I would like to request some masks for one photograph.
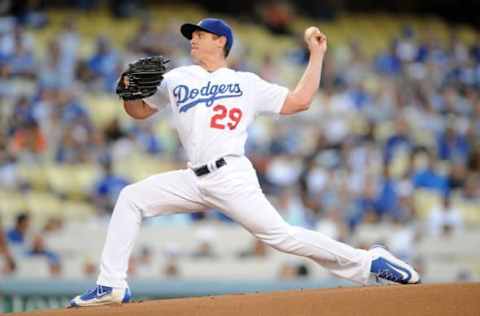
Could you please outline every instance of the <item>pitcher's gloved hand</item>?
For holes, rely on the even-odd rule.
[[[166,57],[160,56],[153,56],[151,57],[142,58],[130,64],[127,70],[123,72],[118,81],[116,91],[117,95],[124,100],[133,100],[146,98],[152,96],[157,90],[158,85],[162,82],[163,76],[167,70],[167,65],[169,61]]]

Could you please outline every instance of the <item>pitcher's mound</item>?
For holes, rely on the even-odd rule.
[[[16,315],[55,316],[106,316],[110,315],[121,316],[239,316],[304,316],[308,315],[339,316],[351,315],[362,316],[387,316],[428,315],[441,316],[445,315],[480,316],[480,283],[438,284],[399,286],[380,286],[376,287],[303,290],[257,294],[229,295],[182,299],[159,300],[137,303],[132,303],[116,306],[95,307],[75,309],[53,310]]]

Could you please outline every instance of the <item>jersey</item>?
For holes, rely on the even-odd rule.
[[[176,68],[166,73],[156,95],[146,99],[148,103],[157,108],[169,103],[180,139],[191,165],[198,166],[227,155],[243,156],[247,137],[247,129],[258,113],[279,113],[288,94],[288,89],[279,85],[267,82],[253,73],[237,71],[227,68],[222,68],[209,72],[197,65],[190,65]]]

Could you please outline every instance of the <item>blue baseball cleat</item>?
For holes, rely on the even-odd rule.
[[[373,254],[370,272],[378,278],[392,282],[403,284],[416,284],[420,283],[420,276],[410,265],[397,258],[383,247],[379,245],[375,245],[368,251]]]
[[[127,303],[132,298],[132,294],[129,288],[114,288],[106,286],[97,285],[94,289],[90,290],[85,293],[81,295],[77,296],[71,300],[68,307],[70,308],[77,307],[98,306],[103,305],[118,304]]]

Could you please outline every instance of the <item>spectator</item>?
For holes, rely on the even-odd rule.
[[[114,174],[113,169],[112,163],[108,161],[103,164],[103,175],[98,181],[95,186],[93,193],[93,200],[98,210],[101,210],[101,212],[108,212],[113,208],[114,204],[117,199],[120,192],[125,186],[129,184],[128,180],[120,176]]]
[[[90,133],[91,126],[90,115],[85,105],[81,101],[79,97],[77,96],[73,90],[63,90],[59,95],[58,101],[59,103],[60,116],[62,123],[68,126],[72,125],[74,123],[81,125]]]
[[[14,272],[16,268],[16,264],[14,259],[10,251],[8,246],[7,241],[5,238],[5,232],[4,234],[2,223],[0,217],[0,258],[4,257],[4,262],[3,266],[0,266],[0,274],[9,274]]]
[[[437,142],[438,154],[438,158],[442,160],[459,160],[465,162],[467,159],[470,151],[469,144],[465,136],[460,134],[456,131],[452,125],[449,125],[444,132],[439,135]]]
[[[261,17],[262,21],[265,25],[273,34],[278,35],[291,35],[290,25],[292,18],[291,13],[292,9],[288,3],[283,1],[281,2],[271,1],[266,3],[265,3],[261,9]]]
[[[258,239],[253,239],[255,240],[252,240],[251,246],[244,250],[240,251],[237,255],[238,257],[242,259],[249,258],[266,258],[268,254],[268,249],[267,245]]]
[[[15,103],[13,111],[8,123],[9,125],[9,134],[12,135],[15,133],[16,129],[20,127],[33,120],[34,120],[33,114],[33,110],[31,106],[31,103],[29,99],[26,95],[21,95]]]
[[[129,42],[128,45],[128,49],[136,53],[149,56],[154,55],[158,55],[163,53],[162,45],[162,39],[160,33],[154,31],[151,21],[147,18],[141,22],[137,31]]]
[[[271,54],[272,53],[268,53],[264,55],[261,67],[259,74],[259,76],[265,80],[269,81],[273,81],[277,78],[279,77],[278,68],[274,63],[274,59]]]
[[[48,19],[44,12],[45,6],[45,2],[41,1],[14,1],[11,8],[11,12],[22,25],[27,25],[35,28],[39,28],[43,26],[47,23]]]
[[[210,242],[203,240],[198,243],[198,244],[192,253],[192,257],[197,258],[217,258],[217,254],[215,254],[213,247],[213,246]]]
[[[62,219],[58,217],[49,217],[42,230],[43,233],[48,234],[53,234],[58,233],[62,229],[64,224]]]
[[[382,53],[378,54],[374,61],[375,70],[379,73],[392,76],[398,74],[401,70],[401,62],[395,53],[395,48],[396,44],[394,41],[387,50]]]
[[[136,271],[139,276],[139,277],[151,275],[154,270],[154,260],[153,249],[148,246],[143,245],[140,249],[138,253],[135,257],[135,265]]]
[[[395,118],[395,130],[394,134],[389,137],[386,142],[384,149],[384,160],[386,164],[390,164],[393,157],[398,157],[400,152],[410,152],[412,145],[412,141],[410,140],[409,133],[408,124],[405,118],[401,117]]]
[[[145,151],[146,152],[153,155],[162,152],[164,149],[162,144],[156,135],[154,131],[152,122],[142,122],[142,124],[137,124],[131,132],[136,140]]]
[[[435,169],[435,160],[433,154],[426,152],[426,162],[425,166],[421,168],[414,173],[412,181],[415,188],[422,188],[432,190],[437,192],[440,194],[445,194],[449,193],[448,183],[447,178],[439,174]]]
[[[480,144],[478,144],[471,152],[468,161],[468,169],[473,172],[479,174],[480,174]],[[480,105],[479,108],[480,110]]]
[[[470,174],[466,179],[462,193],[462,198],[468,202],[475,203],[480,203],[480,174]]]
[[[278,278],[281,280],[292,280],[300,278],[308,278],[309,274],[309,270],[307,266],[303,263],[297,262],[299,263],[293,262],[285,262],[285,263],[281,265],[280,270],[278,274]]]
[[[66,90],[59,93],[57,101],[57,114],[61,131],[59,138],[59,143],[55,151],[55,160],[60,163],[78,163],[91,161],[94,156],[93,148],[94,146],[94,128],[91,123],[90,116],[86,108],[80,101],[73,91]]]
[[[90,260],[86,260],[83,264],[82,271],[83,269],[83,276],[87,278],[94,278],[98,271],[97,270],[97,264],[93,262]]]
[[[356,83],[350,90],[349,96],[351,99],[351,101],[357,111],[365,111],[368,105],[372,104],[372,97],[368,92],[365,87],[366,86],[362,83]]]
[[[352,213],[349,217],[348,222],[349,229],[353,232],[359,224],[366,223],[373,223],[378,222],[379,218],[377,211],[375,200],[376,190],[376,186],[373,179],[367,179],[365,183],[362,191],[359,196],[355,198],[354,204],[354,208]]]
[[[395,52],[397,57],[400,61],[404,63],[408,63],[412,62],[417,55],[418,50],[417,45],[415,41],[415,36],[413,28],[407,25],[408,26],[404,26],[400,38],[396,44],[396,50]]]
[[[388,239],[386,241],[389,249],[397,256],[403,260],[408,260],[406,261],[411,262],[415,255],[416,246],[415,243],[417,235],[415,230],[415,226],[406,224],[406,221],[401,219],[393,219],[393,226],[389,233]]]
[[[195,258],[209,258],[214,259],[219,257],[214,247],[214,242],[217,237],[216,232],[212,229],[208,227],[203,228],[196,232],[195,237],[196,235],[197,244],[193,250],[191,255]]]
[[[383,170],[383,177],[379,179],[379,192],[376,198],[375,206],[377,210],[377,215],[381,218],[387,216],[393,218],[397,216],[396,212],[398,208],[398,184],[390,175],[390,170],[388,165],[384,165]]]
[[[115,84],[118,76],[118,69],[120,61],[118,53],[111,47],[111,44],[107,37],[103,36],[98,36],[96,44],[96,50],[93,56],[90,57],[87,65],[94,81],[99,81],[101,90],[111,93],[114,89]]]
[[[398,182],[398,208],[395,210],[393,219],[402,223],[408,223],[415,219],[417,213],[413,197],[414,189],[413,191],[413,186],[409,178],[406,176]]]
[[[47,148],[47,143],[46,138],[43,134],[38,124],[35,120],[31,120],[21,125],[15,132],[11,140],[10,150],[13,154],[17,156],[21,155],[26,154],[32,155],[34,157],[41,154],[45,152]]]
[[[459,210],[452,205],[451,196],[446,193],[443,197],[441,206],[433,208],[430,212],[427,223],[430,234],[436,236],[448,236],[454,233],[460,232],[463,228],[463,218]]]
[[[17,97],[18,93],[16,93],[14,87],[14,83],[11,79],[10,72],[10,67],[9,67],[7,62],[3,61],[2,62],[0,57],[0,96],[4,100],[11,100]]]
[[[292,225],[304,227],[310,229],[315,229],[318,219],[313,209],[308,207],[314,205],[307,205],[309,198],[307,195],[304,195],[304,199],[302,200],[295,191],[284,188],[280,194],[279,199],[278,208],[279,212],[285,219],[288,223]]]
[[[138,273],[138,266],[137,259],[135,256],[131,256],[129,259],[128,268],[127,274],[134,276],[132,277],[136,277]]]
[[[0,185],[3,189],[7,189],[14,190],[19,188],[22,183],[21,178],[19,174],[18,168],[18,164],[16,156],[12,154],[7,152],[6,146],[0,146],[0,151],[4,152],[4,158],[0,153]]]
[[[48,262],[49,268],[50,276],[55,277],[60,276],[62,270],[60,258],[58,254],[48,249],[45,244],[43,237],[40,234],[34,237],[31,247],[27,252],[27,256],[41,256],[45,257]]]
[[[455,160],[450,164],[450,168],[448,176],[448,184],[449,190],[455,191],[456,190],[462,189],[464,187],[467,176],[468,170],[465,163],[461,161]]]
[[[120,122],[118,118],[114,118],[113,120],[109,122],[104,130],[104,137],[108,145],[111,145],[117,141],[122,139],[126,137],[126,133],[123,130],[121,126]]]
[[[15,49],[13,55],[8,58],[9,69],[12,76],[16,76],[25,78],[30,79],[34,79],[36,76],[36,63],[33,56],[33,52],[28,50],[21,41],[15,41]]]
[[[181,274],[180,268],[178,263],[175,257],[173,257],[168,259],[166,264],[162,267],[161,274],[162,275],[166,278],[172,279],[174,278],[178,278]]]
[[[142,246],[140,250],[140,254],[138,256],[138,261],[140,265],[151,265],[153,262],[153,251],[150,247],[146,246]]]
[[[8,25],[10,26],[4,25],[0,31],[0,60],[2,64],[6,64],[10,56],[13,55],[15,47],[15,41],[13,37],[13,32],[11,31],[12,25]]]
[[[61,32],[57,35],[56,42],[58,45],[58,61],[60,68],[60,77],[65,87],[70,87],[74,83],[76,66],[78,55],[78,50],[81,44],[80,33],[79,35],[76,22],[73,17],[69,17],[63,22]]]
[[[48,42],[48,49],[49,53],[44,62],[40,64],[38,73],[39,79],[38,83],[42,89],[68,89],[73,83],[72,66],[67,63],[69,63],[68,57],[62,56],[66,53],[62,51],[62,45],[66,45],[67,42],[60,44],[58,40],[52,40]]]
[[[459,270],[458,270],[455,277],[455,282],[460,282],[462,283],[467,282],[473,282],[475,279],[474,274],[471,269],[467,268],[463,268]]]
[[[15,245],[25,245],[25,244],[31,221],[29,213],[24,212],[17,215],[14,227],[7,231],[7,240],[10,244]]]
[[[27,52],[32,52],[34,47],[34,37],[29,34],[25,32],[25,28],[21,25],[17,24],[13,21],[12,23],[5,21],[6,23],[0,32],[0,60],[7,60],[15,55],[16,49],[20,47]]]
[[[309,59],[310,53],[307,46],[303,40],[302,36],[297,36],[297,44],[295,45],[294,46],[293,50],[289,51],[287,55],[288,60],[292,62],[294,64],[301,66],[307,64]]]
[[[66,127],[64,131],[56,152],[55,157],[56,162],[62,164],[68,164],[85,163],[91,161],[90,157],[92,153],[88,149],[88,133],[84,127],[80,124],[76,124],[72,126]]]

